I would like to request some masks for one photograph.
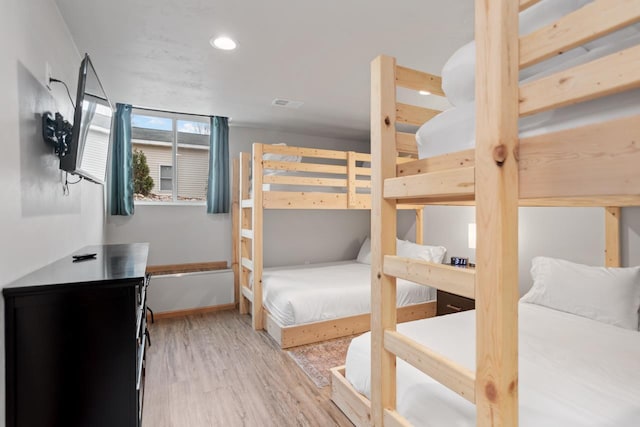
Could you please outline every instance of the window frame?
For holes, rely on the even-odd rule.
[[[159,188],[159,192],[169,193],[169,192],[173,193],[174,189],[174,180],[173,165],[162,164],[158,164],[158,177],[160,185]],[[171,182],[171,189],[169,190],[163,190],[162,187],[162,182],[163,178],[165,180],[170,180]],[[162,173],[162,169],[163,167],[167,167],[171,168],[171,176],[167,178],[168,177],[163,177]],[[166,203],[168,202],[164,202],[162,203]]]
[[[171,201],[134,200],[134,205],[175,206],[206,206],[206,200],[194,201],[179,200],[178,169],[178,150],[179,146],[178,137],[178,121],[201,122],[207,124],[210,117],[205,115],[187,114],[173,113],[164,111],[133,107],[132,111],[132,115],[170,119],[172,123],[172,129],[167,131],[172,133],[171,150],[172,165],[160,164],[172,167],[172,182]],[[157,189],[159,194],[169,194],[170,191]],[[161,173],[159,166],[158,176],[158,180],[161,181]],[[157,188],[160,188],[160,181]]]

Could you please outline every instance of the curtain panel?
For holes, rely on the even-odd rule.
[[[110,191],[109,203],[111,215],[119,215],[126,216],[133,215],[134,211],[133,155],[132,154],[131,131],[131,120],[132,106],[127,104],[117,104],[114,122],[114,130],[109,187]]]
[[[230,206],[229,161],[229,144],[228,139],[229,135],[228,118],[224,117],[212,116],[210,126],[210,138],[209,169],[207,195],[207,213],[211,214],[222,213],[228,213]]]

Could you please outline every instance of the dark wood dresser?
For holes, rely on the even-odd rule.
[[[44,267],[6,286],[3,290],[5,301],[6,396],[6,427],[74,426],[111,427],[136,427],[141,425],[145,352],[148,336],[146,325],[146,296],[147,280],[145,274],[149,246],[145,243],[136,244],[91,246],[79,250],[76,254],[97,253],[95,258],[74,263],[71,255]]]

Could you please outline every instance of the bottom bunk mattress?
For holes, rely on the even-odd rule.
[[[370,312],[371,292],[371,266],[353,261],[345,262],[267,269],[263,273],[263,304],[275,320],[283,326],[296,325],[351,316]],[[435,300],[435,289],[398,279],[397,284],[397,303],[398,307]]]
[[[564,427],[568,426],[627,427],[640,425],[640,332],[621,328],[589,319],[532,304],[520,303],[519,308],[519,425],[525,427]],[[416,426],[475,426],[475,406],[403,361],[397,360],[397,411]],[[475,371],[475,310],[411,322],[398,325],[398,330],[439,353],[470,369]],[[346,377],[356,390],[370,398],[370,332],[353,340],[348,351],[346,366]]]

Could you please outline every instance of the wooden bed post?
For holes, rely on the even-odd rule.
[[[347,208],[354,208],[356,205],[357,189],[356,184],[356,163],[355,152],[349,150],[347,153]]]
[[[395,125],[396,119],[395,58],[379,56],[372,63],[371,122],[372,184],[371,225],[372,257],[371,271],[372,275],[371,362],[371,385],[372,421],[374,426],[383,427],[384,409],[396,409],[396,356],[384,349],[384,330],[396,330],[396,278],[383,274],[383,261],[385,255],[396,255],[397,220],[395,199],[383,199],[383,185],[386,178],[396,177],[396,154]]]
[[[475,0],[476,56],[476,195],[477,251],[476,290],[476,384],[477,426],[518,426],[518,201],[518,162],[517,158],[519,102],[518,15],[519,2],[512,0]]]
[[[240,202],[240,214],[239,229],[234,230],[234,233],[239,236],[239,260],[240,282],[239,309],[240,314],[245,314],[249,313],[249,302],[244,296],[242,292],[243,288],[249,288],[249,283],[250,271],[244,266],[243,259],[252,259],[251,248],[252,244],[247,237],[242,236],[242,229],[251,230],[253,207],[244,205],[244,200],[249,200],[250,196],[249,188],[250,182],[250,155],[244,152],[240,154],[240,172],[239,176],[240,182],[239,196]]]
[[[421,206],[421,208],[415,210],[416,215],[415,228],[415,242],[418,244],[423,244],[424,238],[424,210]]]
[[[239,218],[240,214],[239,203],[240,194],[239,185],[239,169],[240,165],[239,158],[234,158],[232,168],[232,250],[232,264],[231,264],[234,276],[234,303],[237,307],[240,300],[239,257],[241,256],[239,251],[240,231],[240,223]]]
[[[621,267],[620,248],[620,227],[621,207],[605,207],[605,265],[608,267]]]
[[[262,165],[263,159],[263,144],[259,143],[253,143],[252,173],[253,193],[252,225],[253,237],[252,241],[253,283],[252,324],[255,330],[259,330],[263,329],[264,317],[264,312],[262,302],[262,281],[263,259],[263,169]]]

